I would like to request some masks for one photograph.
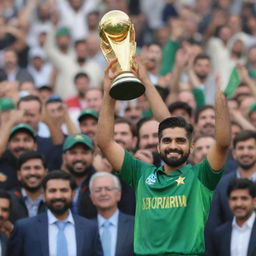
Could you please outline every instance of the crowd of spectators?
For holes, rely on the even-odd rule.
[[[235,68],[239,75],[239,84],[228,100],[231,121],[232,143],[225,168],[224,175],[214,194],[212,207],[205,231],[206,247],[206,255],[218,255],[215,242],[216,234],[222,225],[233,220],[232,228],[228,229],[229,235],[226,245],[230,250],[232,256],[255,255],[256,248],[250,248],[252,242],[256,237],[256,226],[248,224],[249,230],[246,237],[241,236],[243,226],[235,225],[236,213],[229,203],[233,190],[246,188],[235,187],[228,193],[229,182],[235,178],[246,178],[256,182],[256,5],[255,0],[58,0],[0,0],[0,190],[0,208],[2,212],[2,200],[6,203],[10,199],[14,207],[8,206],[7,213],[0,222],[2,232],[0,236],[2,252],[4,252],[8,237],[16,221],[21,218],[32,217],[47,210],[43,197],[42,181],[47,174],[53,170],[62,170],[71,174],[77,185],[71,212],[90,219],[97,218],[98,207],[91,200],[89,185],[91,176],[99,172],[114,172],[110,164],[94,142],[97,129],[98,117],[103,97],[102,87],[105,68],[107,64],[101,51],[98,30],[99,21],[106,12],[116,9],[126,12],[134,25],[137,45],[136,52],[144,66],[150,79],[168,108],[170,115],[183,117],[194,126],[194,149],[189,159],[190,164],[195,164],[204,159],[210,146],[214,142],[215,124],[215,115],[214,102],[217,83],[224,89],[228,83],[231,71]],[[152,112],[150,99],[144,94],[135,100],[117,102],[114,135],[116,141],[142,161],[159,166],[161,162],[157,151],[158,135],[158,121]],[[125,214],[134,215],[135,209],[135,196],[131,188],[120,179],[122,192],[118,200],[118,209]],[[21,167],[28,162],[31,170],[30,178]],[[246,245],[241,249],[236,242],[242,239]],[[30,163],[31,159],[39,162],[39,167],[34,163]],[[222,239],[219,232],[218,239]],[[120,256],[126,254],[114,254]]]

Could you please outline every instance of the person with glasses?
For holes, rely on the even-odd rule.
[[[118,203],[121,197],[121,186],[118,178],[110,173],[104,172],[97,172],[92,176],[89,184],[90,194],[93,203],[96,207],[98,213],[97,218],[100,236],[104,254],[104,256],[133,256],[133,249],[134,217],[123,213],[118,209]]]

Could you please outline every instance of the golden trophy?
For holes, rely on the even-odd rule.
[[[100,46],[104,56],[108,62],[116,58],[118,63],[117,64],[117,71],[118,75],[114,79],[111,86],[110,92],[110,96],[118,100],[128,100],[136,98],[140,96],[145,92],[145,88],[141,81],[131,72],[131,68],[136,49],[135,34],[134,27],[128,15],[121,11],[117,10],[113,10],[105,14],[102,18],[99,24],[99,35],[101,39],[101,43]]]

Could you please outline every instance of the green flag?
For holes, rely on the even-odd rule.
[[[231,72],[226,88],[225,87],[224,92],[228,99],[229,99],[233,96],[234,92],[240,83],[241,81],[240,76],[236,67],[234,67]]]

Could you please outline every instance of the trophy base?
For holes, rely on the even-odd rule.
[[[144,93],[145,89],[145,88],[141,81],[132,74],[134,73],[128,72],[122,72],[115,78],[112,84],[112,86],[110,90],[110,96],[115,99],[120,100],[129,100],[134,99],[140,96]]]

